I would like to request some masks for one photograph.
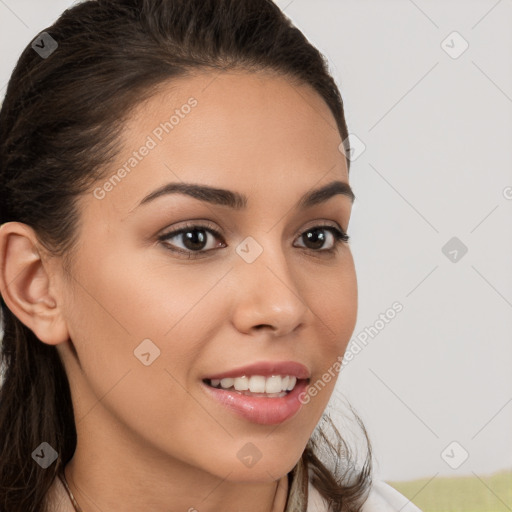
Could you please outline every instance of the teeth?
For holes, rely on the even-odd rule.
[[[268,393],[278,393],[282,391],[281,386],[282,388],[282,378],[279,376],[272,376],[266,379],[265,388],[265,392]]]
[[[234,386],[235,390],[242,391],[250,390],[249,389],[249,381],[248,377],[244,376],[233,379],[235,380],[234,381]]]
[[[255,375],[257,376],[251,376],[249,379],[249,390],[253,393],[264,393],[265,391],[265,377]]]
[[[283,376],[275,375],[267,377],[256,375],[252,376],[243,376],[234,378],[212,379],[211,384],[212,387],[220,387],[223,389],[228,389],[233,388],[238,391],[249,391],[253,393],[279,394],[285,391],[289,391],[293,390],[297,382],[297,378],[293,376]]]
[[[221,378],[220,384],[222,388],[227,389],[233,386],[234,382],[234,379],[232,378],[223,378],[222,380]]]

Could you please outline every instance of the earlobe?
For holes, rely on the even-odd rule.
[[[34,333],[42,342],[53,345],[67,341],[69,334],[59,304],[59,300],[54,294],[55,285],[48,270],[49,266],[46,254],[39,242],[33,229],[28,225],[17,222],[7,222],[0,227],[0,292],[6,304],[16,317]]]

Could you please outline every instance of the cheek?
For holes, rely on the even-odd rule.
[[[196,358],[208,336],[208,326],[212,321],[205,308],[212,307],[212,299],[201,300],[219,279],[212,275],[191,279],[191,274],[183,271],[170,271],[169,266],[143,264],[112,258],[105,254],[101,266],[92,263],[82,266],[68,304],[70,335],[76,347],[83,370],[74,372],[70,379],[75,383],[75,410],[78,418],[85,418],[82,426],[105,420],[101,411],[108,410],[110,418],[115,418],[123,433],[126,427],[148,446],[169,451],[182,459],[199,464],[202,454],[211,452],[207,432],[220,438],[226,434],[219,425],[191,395],[188,389],[193,373]],[[194,438],[193,449],[186,442]]]
[[[309,295],[314,298],[311,307],[317,320],[318,329],[317,344],[310,354],[311,360],[317,361],[315,365],[316,370],[311,378],[309,390],[303,398],[316,422],[319,420],[331,396],[340,372],[342,357],[351,338],[356,324],[358,307],[358,299],[357,280],[352,257],[348,257],[343,267],[337,271],[338,279],[329,278],[323,281],[324,287],[321,293]]]
[[[157,373],[162,374],[162,382],[149,381],[156,390],[170,385],[170,374],[164,374],[166,368],[181,382],[185,381],[194,356],[202,339],[201,330],[194,308],[211,284],[190,279],[185,272],[171,271],[167,268],[150,264],[134,257],[130,258],[106,250],[94,258],[85,253],[76,272],[66,305],[70,337],[76,349],[84,372],[95,395],[101,396],[129,371],[131,380],[141,378],[144,385],[148,383],[147,375],[153,379]]]
[[[348,253],[343,266],[331,271],[323,280],[317,280],[317,292],[309,294],[312,299],[310,306],[318,321],[319,329],[323,331],[322,342],[322,354],[325,355],[325,360],[334,358],[344,352],[354,330],[357,318],[358,306],[358,297],[357,280],[352,256]],[[319,287],[320,282],[324,287]]]
[[[129,247],[123,254],[118,254],[113,251],[105,251],[100,259],[101,265],[95,263],[98,259],[84,257],[77,279],[80,285],[75,287],[72,299],[75,304],[74,309],[77,313],[74,319],[81,327],[89,327],[96,332],[107,333],[115,339],[122,339],[125,347],[134,349],[136,343],[148,338],[165,345],[180,331],[185,324],[193,319],[196,331],[200,329],[204,316],[197,313],[201,308],[201,302],[205,295],[217,285],[219,278],[215,272],[202,272],[196,269],[189,270],[183,265],[170,265],[161,257],[152,260],[141,252]],[[94,325],[90,325],[89,319],[85,322],[84,315],[94,319]],[[193,346],[193,339],[187,339],[187,346]]]

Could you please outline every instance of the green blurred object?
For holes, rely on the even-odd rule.
[[[489,476],[443,477],[428,478],[404,482],[387,481],[387,483],[399,491],[425,512],[512,512],[512,471],[499,472]]]

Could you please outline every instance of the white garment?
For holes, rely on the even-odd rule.
[[[362,509],[362,512],[421,512],[421,510],[391,486],[382,481],[376,480],[373,483],[369,496]],[[308,503],[307,512],[328,512],[328,508],[325,501],[313,486],[310,481],[308,485]]]

